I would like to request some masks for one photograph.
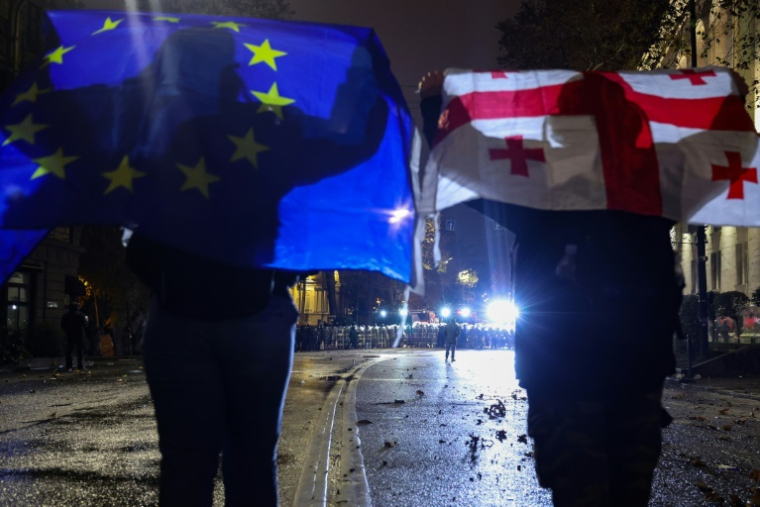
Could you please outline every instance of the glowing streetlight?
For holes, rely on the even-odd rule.
[[[383,318],[385,318],[387,315],[387,311],[385,310],[381,310],[380,312],[380,316]]]
[[[406,308],[402,308],[404,309],[399,310],[399,314],[403,317],[406,317],[408,314],[408,310]]]

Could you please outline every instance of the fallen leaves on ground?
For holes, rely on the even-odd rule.
[[[424,391],[420,390],[417,390],[416,393],[418,396],[423,396],[425,395]]]
[[[526,434],[521,434],[523,435],[518,436],[517,441],[518,439],[518,442],[526,444],[528,443],[527,436]]]
[[[392,448],[396,446],[397,442],[391,442],[386,440],[384,443],[384,447],[388,448]]]
[[[721,504],[725,501],[723,499],[719,494],[714,491],[714,489],[703,482],[698,482],[697,487],[704,493],[706,501]]]
[[[750,501],[750,505],[755,506],[756,506],[760,505],[760,488],[758,488],[755,492],[753,496]]]
[[[371,424],[373,424],[372,421],[366,419],[362,419],[357,421],[357,426],[365,426]]]
[[[500,399],[497,399],[495,403],[484,409],[484,413],[488,414],[491,419],[493,419],[506,416],[506,407]]]

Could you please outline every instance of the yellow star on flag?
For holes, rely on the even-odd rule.
[[[31,145],[35,145],[35,133],[48,127],[48,125],[38,124],[33,124],[33,119],[30,113],[21,123],[7,126],[4,128],[12,133],[4,142],[2,146],[9,144],[17,140],[22,139]]]
[[[103,195],[107,194],[120,187],[125,187],[131,192],[133,192],[133,179],[139,178],[145,176],[145,173],[137,171],[129,165],[129,161],[127,156],[125,156],[116,170],[103,173],[104,178],[109,179],[110,183]]]
[[[278,118],[283,119],[282,111],[281,108],[295,102],[295,100],[290,98],[280,96],[279,93],[277,83],[274,83],[267,93],[252,91],[251,92],[262,104],[258,110],[258,113],[271,111],[275,113]]]
[[[175,17],[162,16],[158,16],[153,18],[154,21],[164,21],[172,23],[179,23],[180,19],[181,18]]]
[[[120,23],[124,21],[124,19],[120,19],[113,22],[109,16],[104,23],[104,26],[100,29],[91,34],[94,35],[107,31],[114,30]]]
[[[245,43],[245,47],[252,51],[254,54],[249,63],[250,66],[263,62],[272,68],[277,71],[275,59],[285,55],[288,53],[271,48],[268,38],[259,46]]]
[[[33,160],[36,163],[40,165],[30,179],[34,179],[49,174],[53,174],[61,179],[65,179],[65,166],[79,158],[80,157],[66,157],[63,153],[63,148],[59,148],[53,155]]]
[[[74,49],[77,46],[71,46],[67,48],[63,46],[62,46],[44,56],[45,62],[43,67],[49,64],[55,63],[59,64],[63,64],[63,55],[64,55]]]
[[[258,161],[257,157],[259,153],[269,150],[267,146],[260,144],[255,141],[253,128],[250,128],[244,137],[228,136],[228,137],[236,146],[236,150],[231,159],[232,162],[243,159],[247,160],[252,164],[254,168],[258,168]]]
[[[240,27],[245,27],[246,25],[230,21],[228,22],[212,22],[215,28],[228,28],[236,32],[240,33]]]
[[[27,91],[19,94],[16,98],[12,105],[13,106],[25,101],[29,101],[33,103],[37,101],[36,100],[38,95],[46,93],[50,91],[50,89],[40,90],[35,81]]]
[[[187,179],[179,191],[189,190],[194,188],[199,190],[208,200],[209,196],[209,191],[208,187],[210,183],[218,182],[220,178],[212,174],[206,173],[205,161],[202,156],[195,167],[190,167],[179,164],[177,164],[179,168],[185,175]]]

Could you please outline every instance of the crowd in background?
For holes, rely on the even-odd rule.
[[[297,327],[295,351],[305,351],[332,350],[358,348],[392,348],[400,332],[399,347],[416,348],[445,348],[445,324],[417,323],[413,326],[385,325],[355,326],[337,326],[320,324],[316,326],[304,325]],[[461,333],[457,342],[457,348],[480,349],[494,349],[503,348],[512,349],[514,345],[514,330],[489,325],[477,324],[461,324]]]

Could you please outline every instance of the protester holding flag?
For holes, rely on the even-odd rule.
[[[439,72],[428,73],[420,82],[424,130],[432,150],[427,171],[438,172],[438,209],[464,201],[516,234],[516,296],[522,309],[515,333],[516,373],[529,398],[528,431],[534,441],[537,473],[541,486],[551,488],[556,506],[647,506],[652,478],[661,450],[661,428],[671,420],[660,404],[664,380],[675,368],[671,340],[677,328],[682,283],[677,274],[669,232],[675,221],[664,217],[662,209],[674,209],[673,202],[662,202],[659,178],[648,178],[663,157],[662,147],[653,142],[653,130],[647,109],[631,97],[631,88],[617,75],[594,73],[453,72],[443,101],[444,76]],[[647,327],[620,326],[616,317],[622,311],[651,318]],[[720,128],[747,131],[745,118],[735,115],[736,121],[723,119]],[[595,188],[595,173],[608,181],[606,189]],[[731,95],[722,104],[741,113]],[[646,83],[646,73],[631,77]]]
[[[208,16],[78,10],[46,12],[50,51],[0,95],[0,276],[7,277],[52,226],[115,223],[135,231],[127,248],[128,263],[154,293],[144,344],[146,375],[155,406],[162,457],[159,501],[162,506],[210,506],[221,453],[226,506],[275,506],[278,502],[276,452],[285,393],[291,369],[296,312],[288,291],[300,272],[322,269],[369,269],[410,283],[415,212],[410,175],[413,123],[384,51],[372,29]],[[313,223],[323,226],[318,234],[309,234]]]
[[[161,454],[160,505],[207,506],[212,504],[213,483],[221,450],[226,506],[258,505],[273,506],[278,504],[276,452],[284,401],[292,364],[297,313],[288,290],[299,280],[295,271],[246,267],[216,261],[184,251],[138,232],[128,241],[127,263],[149,285],[154,295],[144,346],[146,374],[156,410]],[[339,90],[335,102],[356,100],[350,122],[343,122],[343,135],[333,132],[332,140],[320,139],[323,166],[332,160],[336,166],[329,172],[307,171],[306,157],[314,155],[316,149],[300,137],[302,160],[291,154],[291,162],[299,166],[284,166],[266,180],[271,212],[264,212],[238,233],[267,245],[278,225],[276,208],[285,192],[308,179],[316,180],[344,170],[346,159],[369,156],[378,145],[362,144],[360,150],[351,147],[352,139],[381,141],[385,107],[371,72],[370,55],[357,48],[358,55]],[[186,89],[201,90],[201,94],[181,90],[152,112],[157,118],[166,115],[166,122],[178,121],[182,111],[203,101],[234,101],[241,89],[224,67],[234,63],[224,59],[224,52],[205,50],[211,44],[233,40],[228,33],[207,29],[194,39],[190,31],[168,38],[150,75],[160,75],[159,90],[167,83],[181,82]],[[294,125],[315,128],[316,119],[305,120],[295,111],[278,111],[264,117],[248,119],[262,135],[288,135],[295,145],[300,138],[292,132]],[[207,157],[216,155],[214,137],[225,138],[223,131],[208,130],[208,122],[227,120],[223,111],[219,120],[206,116],[200,121],[183,121],[183,143],[189,137],[207,143]],[[198,75],[196,68],[217,69],[222,72]],[[331,156],[324,151],[342,142],[342,148]],[[231,202],[229,221],[238,210]],[[227,90],[228,96],[217,96],[217,90]],[[214,103],[207,103],[208,110],[214,111]],[[288,124],[279,125],[279,115]]]

